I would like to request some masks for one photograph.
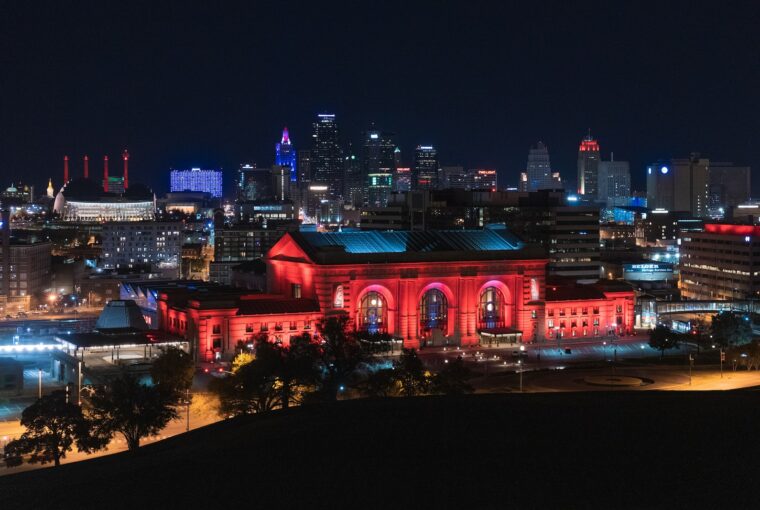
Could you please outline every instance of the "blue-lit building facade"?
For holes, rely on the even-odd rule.
[[[223,175],[221,170],[210,170],[197,168],[193,168],[188,170],[172,170],[170,173],[170,192],[179,192],[188,191],[209,193],[216,198],[221,198],[223,191]]]
[[[298,181],[297,166],[297,154],[290,140],[287,127],[284,127],[282,134],[281,142],[275,145],[275,165],[282,166],[288,166],[290,169],[290,181],[294,183]]]

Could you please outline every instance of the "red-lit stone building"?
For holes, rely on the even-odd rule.
[[[613,323],[618,334],[630,331],[633,324],[633,293],[630,289],[606,290],[584,286],[546,286],[546,259],[541,247],[525,246],[505,229],[411,232],[375,231],[322,233],[312,232],[289,232],[269,250],[266,260],[268,294],[248,294],[239,291],[209,292],[205,295],[181,294],[162,290],[157,301],[159,327],[187,337],[196,347],[198,359],[233,357],[238,341],[247,342],[264,332],[273,340],[288,342],[291,336],[314,331],[317,323],[329,315],[347,315],[353,329],[387,333],[402,340],[405,348],[429,345],[470,345],[478,343],[482,332],[514,341],[554,338],[557,334],[580,337],[606,334]],[[565,301],[559,289],[574,299]],[[565,318],[564,328],[558,319],[561,312]],[[587,310],[589,319],[583,319],[582,310]],[[544,315],[548,308],[555,317]]]

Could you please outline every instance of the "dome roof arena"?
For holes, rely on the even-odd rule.
[[[152,220],[155,216],[155,197],[153,193],[147,186],[140,184],[134,184],[121,194],[104,191],[101,185],[89,178],[77,178],[66,183],[57,194],[54,203],[54,211],[59,214],[64,221],[77,222],[130,221]]]

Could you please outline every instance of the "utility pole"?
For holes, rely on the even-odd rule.
[[[41,399],[42,397],[42,370],[38,368],[38,398]]]
[[[692,354],[689,354],[689,384],[691,387],[692,383],[692,369],[694,358]]]
[[[723,377],[723,363],[725,360],[725,354],[722,348],[720,350],[720,375],[722,379]]]

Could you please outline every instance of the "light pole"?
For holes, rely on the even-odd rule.
[[[519,386],[520,390],[518,390],[522,393],[523,392],[523,388],[522,359],[520,359],[519,361],[518,359],[519,375]]]
[[[38,398],[41,399],[42,397],[42,370],[38,368]]]
[[[82,376],[82,360],[78,361],[78,404],[81,408],[82,403],[81,398]]]

